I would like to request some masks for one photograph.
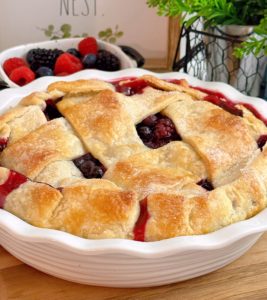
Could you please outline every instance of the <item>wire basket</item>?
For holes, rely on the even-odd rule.
[[[252,54],[246,56],[242,59],[236,58],[233,54],[233,49],[251,35],[253,34],[253,28],[246,26],[233,26],[235,25],[216,27],[212,27],[204,30],[202,21],[198,21],[188,28],[182,26],[180,37],[178,41],[175,58],[172,67],[174,71],[183,71],[202,80],[215,81],[221,81],[230,84],[236,88],[241,92],[250,96],[259,96],[263,97],[266,83],[265,73],[267,62],[267,57],[263,54],[256,57]],[[180,60],[178,55],[185,49],[184,55]]]

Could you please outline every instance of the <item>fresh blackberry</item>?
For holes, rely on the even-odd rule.
[[[40,67],[47,67],[53,70],[57,57],[63,53],[63,51],[58,49],[48,49],[34,48],[36,49],[31,49],[27,54],[26,59],[32,70],[35,71]]]
[[[97,54],[97,57],[95,65],[97,69],[105,71],[115,71],[120,70],[120,61],[117,56],[114,55],[110,52],[106,50],[99,50]]]

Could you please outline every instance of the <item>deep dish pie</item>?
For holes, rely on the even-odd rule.
[[[205,234],[219,229],[232,223],[252,217],[267,206],[267,149],[265,145],[267,138],[267,130],[264,119],[247,105],[233,103],[220,94],[189,86],[185,80],[162,80],[149,75],[136,78],[126,78],[112,82],[97,80],[80,80],[69,82],[56,82],[49,85],[46,91],[35,92],[22,99],[18,105],[0,116],[0,207],[12,213],[34,226],[62,230],[81,237],[93,239],[112,238],[123,238],[141,241],[154,241],[184,235]]]

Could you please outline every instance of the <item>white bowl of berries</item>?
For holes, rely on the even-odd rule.
[[[136,60],[124,53],[120,47],[103,41],[97,40],[93,37],[87,37],[85,38],[78,38],[62,39],[33,43],[10,48],[0,53],[0,77],[11,87],[23,86],[31,82],[40,77],[49,76],[63,76],[75,73],[85,69],[96,69],[104,71],[117,71],[123,69],[132,68],[137,66]]]

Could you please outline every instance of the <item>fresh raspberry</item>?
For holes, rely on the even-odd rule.
[[[6,60],[3,65],[3,68],[6,74],[9,76],[13,70],[17,68],[22,66],[26,66],[26,65],[25,61],[22,58],[14,57]]]
[[[54,71],[55,75],[57,75],[63,73],[67,75],[67,74],[71,74],[79,71],[83,69],[83,67],[82,63],[78,58],[71,54],[67,53],[62,53],[57,59],[55,65]]]
[[[29,83],[35,79],[35,74],[29,67],[25,66],[21,66],[13,70],[10,75],[9,78],[14,82],[20,86],[23,86]]]
[[[84,55],[89,54],[95,54],[96,56],[98,49],[98,47],[96,39],[93,37],[87,37],[85,38],[79,42],[78,47],[79,52],[84,56]]]

